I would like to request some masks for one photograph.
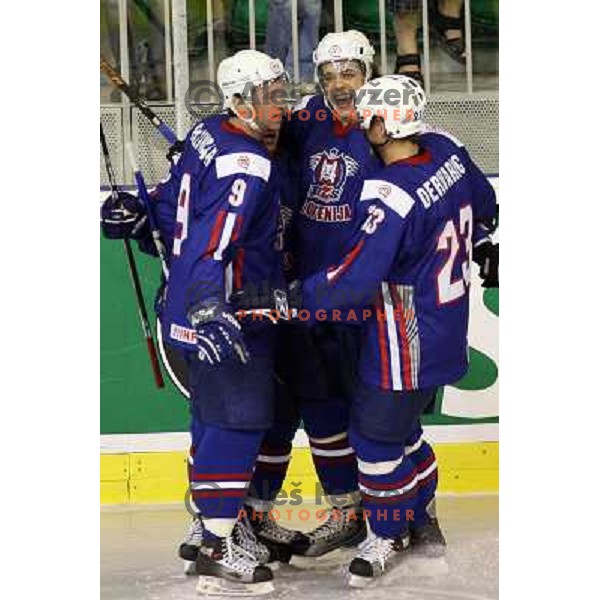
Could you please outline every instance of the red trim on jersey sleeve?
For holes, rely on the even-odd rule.
[[[411,360],[404,311],[404,307],[400,296],[395,287],[391,285],[390,288],[394,305],[394,315],[397,315],[396,308],[398,306],[399,320],[397,324],[400,335],[402,360],[402,369],[403,387],[407,390],[413,390],[412,381]]]
[[[231,241],[234,242],[238,239],[240,234],[243,222],[243,215],[239,214],[238,214],[236,218],[236,221],[234,229],[232,233],[232,236]]]
[[[245,257],[245,248],[240,248],[237,252],[235,258],[233,262],[233,286],[235,290],[240,290],[242,287],[242,278],[243,268]]]
[[[416,165],[427,164],[432,161],[432,155],[428,149],[424,149],[416,155],[411,157],[406,158],[395,161],[390,164],[411,165]]]
[[[377,314],[378,341],[380,356],[381,382],[381,387],[384,389],[390,389],[390,377],[389,358],[387,334],[385,327],[385,318],[380,318],[380,314]],[[376,309],[385,315],[381,291],[377,298]]]
[[[219,244],[224,225],[225,219],[227,214],[225,210],[220,210],[217,215],[215,222],[211,231],[210,237],[205,251],[207,254],[211,254],[215,252]]]
[[[347,253],[343,261],[339,266],[331,267],[327,270],[327,279],[329,284],[333,284],[351,265],[357,258],[364,246],[365,240],[363,238]],[[334,274],[330,278],[330,273]]]

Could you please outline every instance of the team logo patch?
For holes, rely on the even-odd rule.
[[[328,151],[323,151],[310,157],[309,163],[313,173],[313,184],[310,185],[308,192],[308,198],[316,200],[325,203],[330,203],[339,201],[345,185],[348,176],[353,176],[359,172],[359,165],[353,158],[341,152],[336,147]]]
[[[382,198],[387,198],[391,193],[391,187],[387,185],[383,185],[378,188],[379,194],[380,194]]]
[[[242,168],[244,169],[248,169],[250,165],[250,159],[246,156],[242,156],[237,159],[237,161],[238,165]]]

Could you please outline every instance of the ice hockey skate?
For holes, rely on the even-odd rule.
[[[236,543],[242,548],[251,554],[262,565],[267,565],[273,570],[278,570],[281,554],[257,536],[257,532],[253,524],[247,514],[239,519],[233,531],[233,536]],[[289,562],[289,556],[287,560],[281,562]]]
[[[446,552],[446,540],[440,528],[437,518],[433,518],[427,523],[410,531],[411,551],[415,554],[421,555],[428,558],[439,558],[445,556]]]
[[[201,595],[232,597],[260,596],[274,591],[272,570],[268,567],[260,564],[255,557],[236,543],[233,535],[226,538],[203,539],[196,561],[196,570],[199,576],[196,591]]]
[[[385,575],[388,579],[392,574],[393,570],[401,564],[407,555],[410,544],[410,538],[408,534],[393,538],[382,538],[372,533],[359,547],[359,552],[351,562],[349,568],[349,586],[357,588],[362,588],[372,586]]]
[[[341,508],[334,507],[328,511],[327,519],[317,528],[292,541],[291,546],[293,555],[290,564],[299,568],[309,568],[339,564],[347,558],[347,549],[358,546],[367,536],[367,526],[362,507],[355,505],[349,505]]]
[[[268,548],[270,555],[270,560],[279,563],[289,563],[292,555],[292,542],[302,540],[306,537],[302,532],[281,526],[277,521],[270,517],[267,512],[258,513],[248,506],[245,509],[248,516],[248,521],[253,529],[260,542]]]
[[[190,525],[188,532],[184,540],[179,547],[178,553],[180,557],[184,562],[184,573],[187,575],[196,575],[196,560],[202,540],[203,527],[199,517],[195,517]]]

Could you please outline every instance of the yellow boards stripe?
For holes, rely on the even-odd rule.
[[[125,454],[101,454],[101,504],[183,502],[187,488],[187,452],[144,452]],[[499,442],[468,443],[438,444],[434,446],[438,462],[440,478],[439,493],[473,493],[498,491]],[[300,490],[304,498],[313,498],[317,489],[317,481],[309,448],[295,448],[284,488],[288,495],[294,490]],[[293,487],[292,482],[300,485]]]

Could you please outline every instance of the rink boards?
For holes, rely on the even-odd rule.
[[[165,434],[154,436],[102,436],[101,473],[101,504],[165,503],[182,502],[187,491],[187,434]],[[482,426],[432,426],[424,428],[426,437],[433,442],[438,461],[440,478],[439,493],[493,493],[498,491],[498,472],[499,446],[497,441],[464,441],[466,437],[491,439],[498,438],[498,424],[491,424]],[[295,438],[292,459],[284,486],[287,495],[293,490],[300,494],[304,500],[313,500],[319,493],[306,436],[301,430]],[[153,451],[134,451],[145,446]],[[464,440],[459,442],[449,442],[453,437]]]

